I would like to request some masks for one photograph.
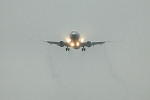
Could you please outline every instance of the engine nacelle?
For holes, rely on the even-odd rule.
[[[88,41],[87,40],[86,45],[87,47],[91,47],[92,46],[92,42]]]
[[[65,45],[66,44],[62,41],[60,41],[58,45],[61,47],[64,47]]]

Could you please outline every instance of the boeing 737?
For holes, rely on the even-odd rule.
[[[110,42],[112,41],[107,41],[93,42],[89,41],[85,42],[84,41],[81,37],[80,39],[80,35],[77,31],[73,31],[70,33],[70,37],[69,40],[68,38],[66,42],[62,41],[57,42],[51,41],[43,41],[49,43],[50,45],[53,44],[57,45],[61,47],[67,46],[66,47],[66,51],[70,51],[70,49],[71,47],[75,49],[83,48],[82,49],[82,51],[86,51],[86,48],[84,47],[90,47],[95,45],[99,45],[100,44],[101,45],[105,43],[106,42]]]

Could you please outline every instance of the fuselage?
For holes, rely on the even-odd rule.
[[[80,38],[80,34],[76,31],[73,31],[70,33],[70,37],[71,41],[69,42],[71,47],[73,47],[74,49],[78,49],[82,46],[80,45],[81,43]]]

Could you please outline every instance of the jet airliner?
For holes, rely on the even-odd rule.
[[[71,47],[75,49],[83,48],[82,49],[82,51],[86,51],[86,48],[84,47],[89,47],[100,44],[101,45],[105,43],[106,42],[112,42],[110,41],[93,42],[89,41],[84,42],[84,41],[81,37],[80,39],[80,35],[77,31],[73,31],[70,33],[70,37],[71,38],[67,39],[67,42],[61,41],[57,42],[51,41],[43,41],[49,43],[50,45],[53,44],[57,45],[61,47],[65,47],[64,46],[66,47],[66,51],[70,51],[70,49]]]

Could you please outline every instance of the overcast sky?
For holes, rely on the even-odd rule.
[[[0,100],[150,100],[150,72],[150,47],[149,43],[150,31],[150,0],[0,0]],[[54,45],[50,45],[42,42],[29,40],[30,39],[35,39],[57,41],[64,40],[72,30],[77,30],[86,40],[95,41],[117,40],[119,42],[107,43],[102,46],[88,47],[86,52],[82,52],[81,49],[77,50],[71,49],[71,52],[66,52],[65,49]],[[122,42],[118,40],[124,40]]]

